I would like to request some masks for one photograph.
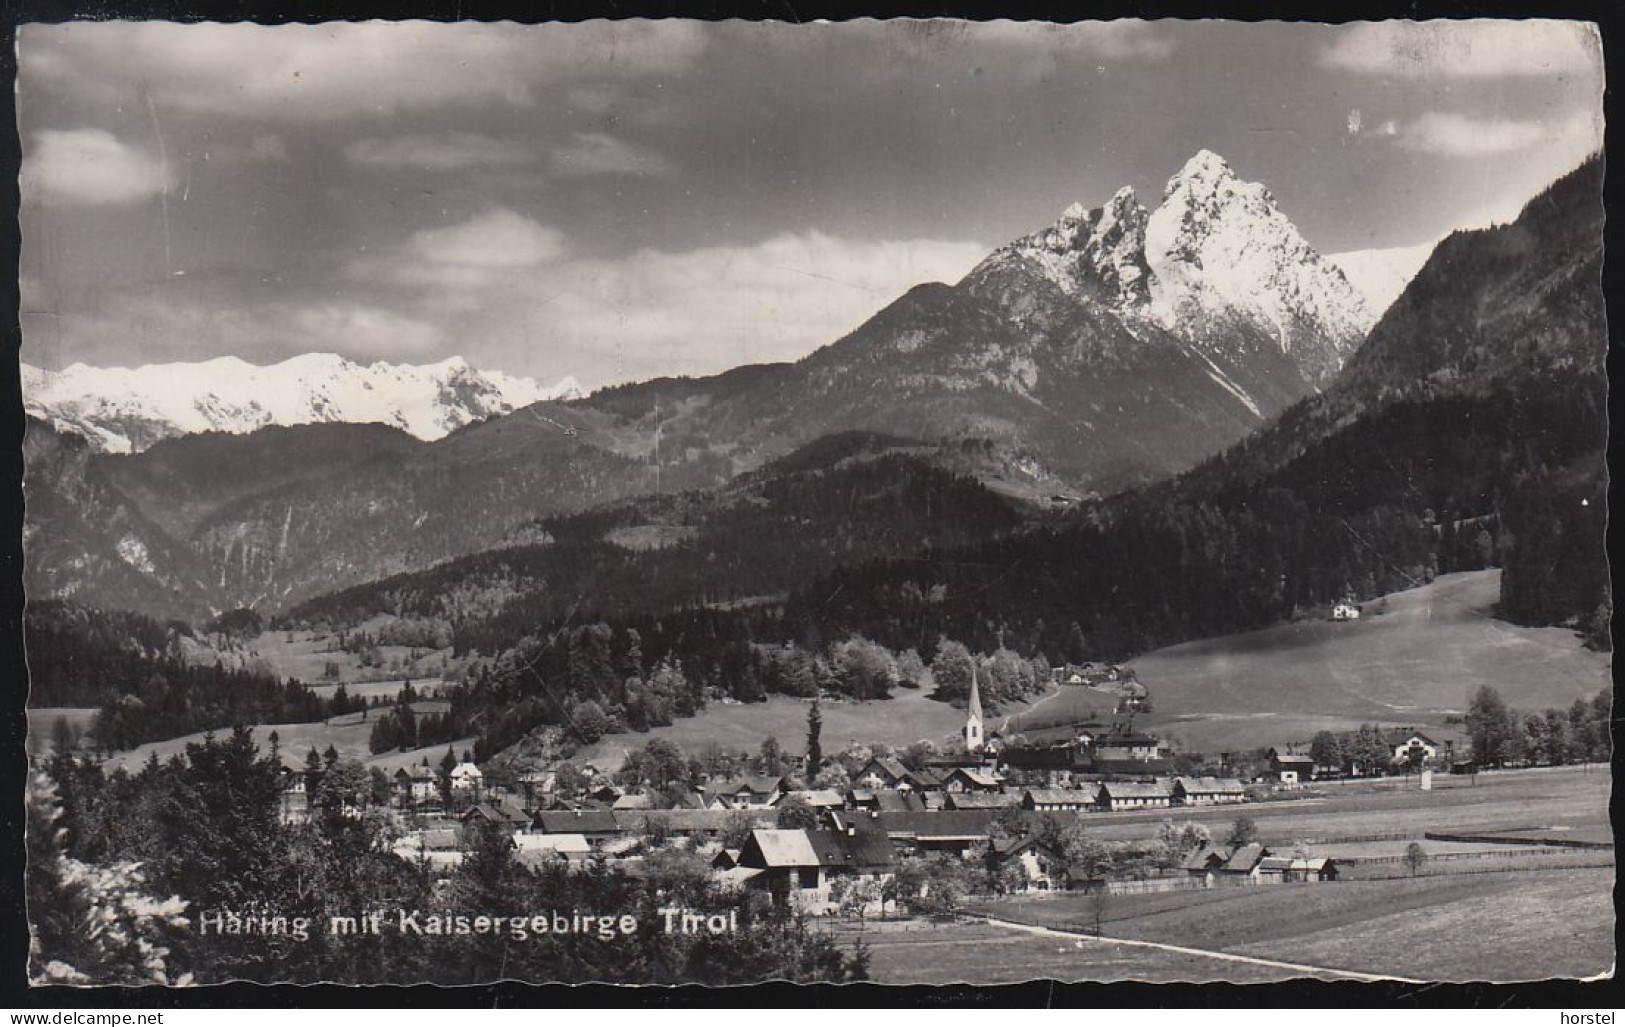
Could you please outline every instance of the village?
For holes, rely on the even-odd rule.
[[[1338,859],[1297,846],[1279,852],[1260,842],[1248,816],[1214,827],[1172,819],[1182,814],[1289,799],[1318,776],[1346,773],[1348,768],[1320,765],[1304,747],[1270,749],[1268,770],[1246,781],[1225,771],[1226,753],[1189,774],[1176,772],[1174,754],[1158,737],[1134,729],[1132,714],[1150,702],[1146,689],[1128,680],[1120,690],[1127,719],[1073,725],[1062,742],[986,734],[978,684],[973,677],[958,751],[876,752],[847,774],[845,787],[819,786],[818,755],[786,760],[782,770],[740,760],[747,772],[673,785],[666,774],[606,773],[590,762],[577,768],[483,769],[467,758],[399,767],[371,797],[399,824],[394,852],[409,861],[449,875],[465,858],[473,831],[495,831],[506,837],[515,860],[531,867],[608,861],[633,874],[658,853],[680,851],[700,861],[724,888],[765,893],[777,904],[811,915],[876,915],[953,907],[945,895],[983,891],[1007,895],[1078,891],[1138,892],[1338,880]],[[1389,770],[1418,770],[1425,789],[1435,764],[1450,765],[1452,749],[1417,731],[1396,731],[1383,737]],[[283,760],[282,820],[302,822],[323,769],[315,754],[302,766]],[[1090,839],[1085,825],[1118,814],[1167,812],[1142,841],[1110,848]],[[1056,680],[1064,686],[1116,684],[1117,668],[1057,668]]]

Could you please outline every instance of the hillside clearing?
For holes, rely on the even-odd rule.
[[[1236,635],[1187,643],[1146,654],[1131,663],[1153,696],[1156,711],[1144,723],[1172,734],[1197,751],[1228,751],[1308,740],[1317,729],[1344,730],[1363,722],[1443,728],[1448,717],[1465,712],[1474,690],[1490,684],[1514,708],[1543,709],[1591,697],[1611,683],[1611,655],[1586,650],[1572,631],[1556,628],[1527,628],[1496,620],[1491,614],[1499,595],[1499,570],[1443,575],[1430,584],[1365,603],[1361,621],[1306,620]]]
[[[611,735],[578,751],[577,758],[591,761],[606,771],[619,767],[624,751],[640,747],[658,737],[676,744],[685,754],[696,755],[713,743],[726,750],[756,753],[765,737],[774,736],[788,753],[800,753],[804,748],[809,700],[775,696],[760,704],[711,704],[698,715],[646,733]],[[898,688],[891,699],[863,701],[823,701],[821,739],[823,751],[834,754],[852,743],[882,743],[898,748],[926,739],[940,745],[960,737],[965,721],[965,710],[928,698],[926,691]],[[1027,708],[1025,704],[1010,708],[1012,712]]]
[[[404,752],[389,752],[373,757],[368,745],[373,724],[346,717],[341,722],[258,725],[250,728],[254,741],[263,755],[270,752],[270,733],[276,731],[284,763],[301,767],[311,748],[323,754],[330,745],[344,758],[357,759],[388,772],[419,762],[426,755],[432,765],[437,765],[447,749],[445,744]],[[222,740],[230,736],[230,728],[207,733],[200,732],[158,742],[148,743],[113,757],[102,765],[108,773],[120,767],[135,773],[147,760],[150,753],[156,753],[161,762],[184,753],[188,744],[200,743],[208,733]],[[465,738],[450,743],[458,755],[473,746],[474,738]]]

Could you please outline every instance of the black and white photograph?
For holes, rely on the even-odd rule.
[[[673,18],[539,23],[373,21],[288,24],[82,20],[26,24],[16,30],[26,690],[25,887],[30,984],[180,988],[229,983],[649,985],[1400,982],[1602,981],[1614,973],[1611,588],[1608,563],[1602,31],[1585,20],[698,21]]]

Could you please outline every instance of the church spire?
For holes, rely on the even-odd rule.
[[[964,730],[966,751],[977,752],[983,745],[983,713],[979,693],[977,670],[973,657],[972,664],[972,675],[967,712],[967,718]]]

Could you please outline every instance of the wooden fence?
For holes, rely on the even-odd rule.
[[[1405,870],[1377,873],[1363,873],[1349,880],[1387,880],[1404,879],[1412,877],[1450,876],[1472,874],[1539,872],[1575,869],[1599,869],[1615,867],[1615,861],[1594,856],[1559,863],[1534,866],[1496,866],[1445,868],[1434,870],[1423,868],[1414,875]],[[1568,855],[1578,855],[1570,849]]]
[[[1574,852],[1574,848],[1542,847],[1508,849],[1486,852],[1454,852],[1425,854],[1426,863],[1462,860],[1509,859],[1530,856],[1559,855],[1569,855]],[[1335,858],[1339,866],[1353,866],[1403,863],[1406,857],[1401,854],[1391,856]]]
[[[1364,834],[1360,835],[1346,835],[1330,836],[1302,839],[1303,844],[1308,845],[1352,844],[1358,843],[1409,840],[1423,837],[1414,831]]]
[[[1189,890],[1204,890],[1206,881],[1201,877],[1184,876],[1133,880],[1111,881],[1106,884],[1107,893],[1111,895],[1125,895],[1158,893]]]

